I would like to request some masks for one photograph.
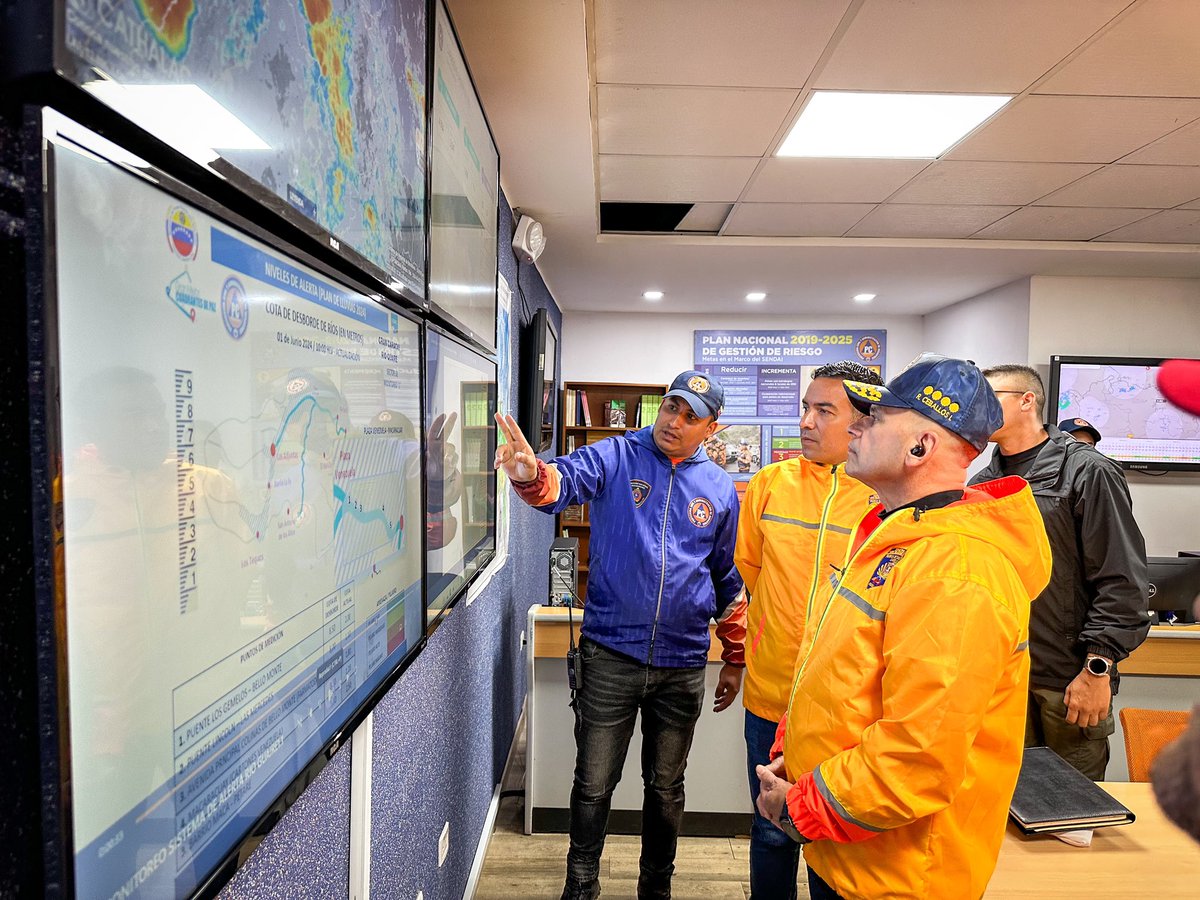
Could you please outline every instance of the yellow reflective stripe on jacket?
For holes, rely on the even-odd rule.
[[[743,498],[735,560],[751,597],[747,612],[746,673],[743,698],[747,710],[763,718],[778,722],[785,710],[800,639],[813,604],[823,600],[828,589],[828,576],[841,566],[857,522],[870,506],[871,490],[836,467],[821,466],[799,457],[769,465],[753,477]]]

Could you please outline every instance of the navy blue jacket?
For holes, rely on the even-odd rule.
[[[710,643],[709,621],[730,611],[743,585],[734,563],[739,504],[732,479],[698,447],[692,456],[675,464],[655,445],[650,426],[619,437],[609,438],[552,461],[560,476],[560,492],[556,502],[538,508],[555,514],[571,504],[590,503],[589,578],[582,633],[596,643],[650,665],[665,667],[694,667],[706,665]]]

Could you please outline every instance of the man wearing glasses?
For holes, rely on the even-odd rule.
[[[1151,623],[1147,609],[1148,578],[1143,537],[1134,519],[1128,486],[1118,465],[1082,442],[1072,440],[1057,427],[1042,423],[1046,397],[1040,376],[1027,365],[1001,365],[983,371],[1001,403],[1005,422],[990,438],[998,445],[989,465],[971,481],[976,484],[1009,475],[1019,475],[1029,481],[1049,537],[1054,563],[1050,582],[1033,605],[1030,623],[1031,673],[1025,745],[1047,745],[1092,780],[1102,780],[1109,757],[1108,739],[1115,729],[1111,701],[1117,685],[1116,665],[1144,641]]]

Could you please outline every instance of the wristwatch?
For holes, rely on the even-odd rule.
[[[1111,660],[1101,656],[1095,655],[1089,655],[1086,660],[1085,665],[1085,669],[1089,674],[1099,677],[1111,675],[1112,664]]]
[[[805,844],[809,842],[809,839],[805,837],[796,829],[785,801],[780,812],[779,821],[779,828],[793,841],[800,844]]]

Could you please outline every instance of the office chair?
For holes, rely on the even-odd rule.
[[[1188,711],[1180,711],[1134,708],[1123,708],[1119,712],[1124,738],[1130,782],[1149,782],[1151,765],[1158,754],[1166,745],[1181,735],[1188,725],[1189,715]]]

